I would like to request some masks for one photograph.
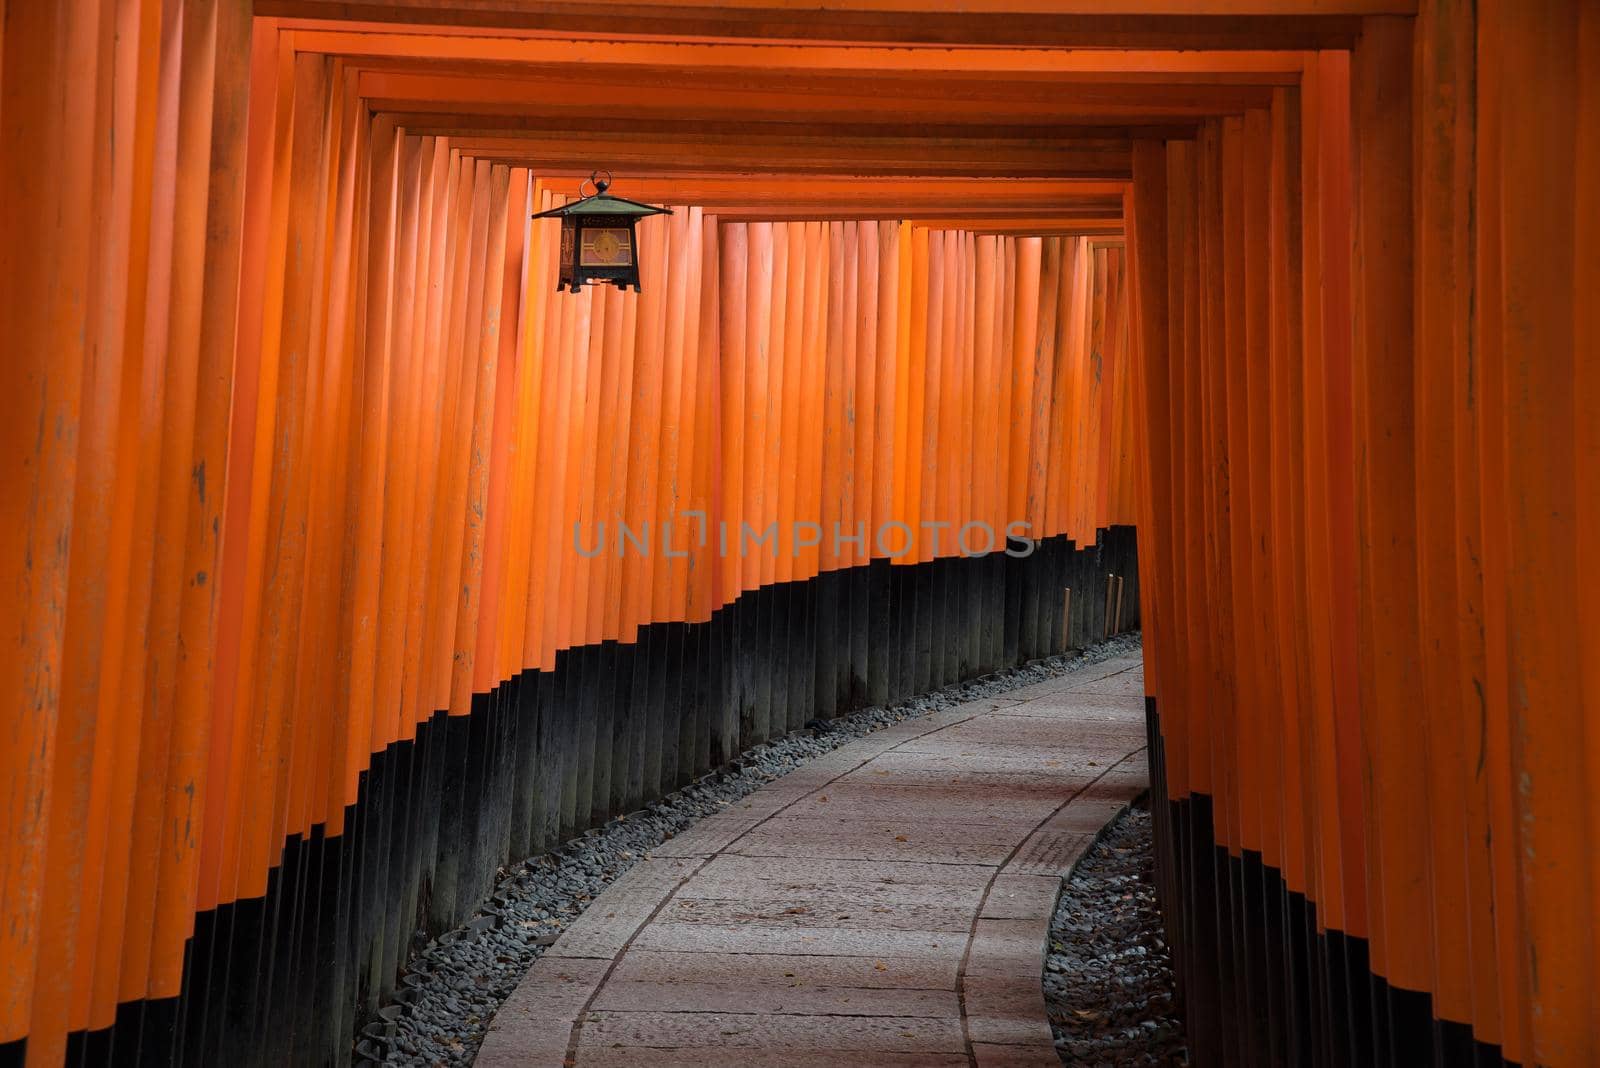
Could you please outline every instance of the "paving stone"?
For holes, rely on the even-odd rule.
[[[814,788],[824,785],[828,781],[865,763],[879,755],[927,732],[926,720],[933,717],[921,717],[916,720],[909,720],[884,729],[841,749],[810,762],[804,770],[807,783]]]
[[[1052,767],[1046,763],[1059,758],[1042,755],[1030,766],[1007,768],[979,767],[970,761],[959,764],[949,761],[919,760],[917,754],[908,754],[892,763],[887,762],[900,754],[890,753],[879,759],[883,762],[852,773],[842,781],[850,783],[879,782],[888,785],[936,787],[962,786],[973,787],[1028,787],[1045,789],[1055,782],[1058,796],[1071,793],[1094,777],[1096,767],[1081,761],[1060,761],[1060,767]],[[1096,761],[1102,766],[1122,754],[1098,754],[1087,759]]]
[[[692,874],[700,862],[689,858],[653,857],[637,864],[606,890],[602,897],[567,928],[547,952],[546,957],[576,957],[612,959],[619,953],[635,932],[679,885]]]
[[[1094,766],[1089,761],[1105,766],[1122,758],[1127,753],[1120,739],[1101,740],[1082,737],[1070,739],[1052,739],[1046,742],[1016,744],[997,740],[986,742],[952,737],[910,742],[907,747],[895,751],[895,755],[926,756],[937,766],[962,765],[971,770],[981,771],[1038,770],[1039,774],[1051,778],[1079,774]]]
[[[509,1042],[501,1035],[492,1030],[484,1038],[473,1063],[476,1068],[540,1068],[544,1066],[565,1066],[568,1047],[564,1039],[560,1045],[542,1045],[525,1036],[518,1036],[514,1043]]]
[[[924,816],[935,807],[951,806],[965,818],[972,816],[1011,818],[1029,827],[1060,807],[1065,797],[1059,784],[1042,781],[1025,781],[1013,784],[939,783],[935,785],[907,785],[886,781],[883,776],[867,775],[847,778],[834,783],[792,810],[796,815],[816,812],[817,804],[854,803],[861,806],[884,805],[886,811],[918,812]],[[829,798],[827,802],[817,801],[822,796]]]
[[[892,744],[884,746],[884,750],[906,742],[943,731],[977,717],[990,714],[989,701],[943,709],[915,720],[909,720],[886,729],[882,732],[883,740]]]
[[[998,866],[1015,848],[1019,834],[1027,829],[999,824],[934,823],[929,821],[850,821],[793,818],[771,821],[747,833],[728,848],[739,855],[805,858],[872,860],[876,858],[961,865],[983,864]]]
[[[1043,988],[1035,975],[970,974],[963,975],[961,996],[968,1016],[982,1016],[996,1018],[1022,1017],[1047,1023],[1042,1013],[1044,1002]],[[1048,931],[1049,917],[1044,920],[1044,928]]]
[[[683,891],[684,896],[730,898],[804,889],[839,889],[858,888],[863,892],[905,903],[952,903],[951,894],[970,899],[974,910],[995,871],[991,866],[930,863],[910,861],[776,857],[751,857],[726,852],[710,860]]]
[[[728,815],[720,815],[705,819],[685,832],[652,849],[650,855],[654,857],[706,857],[718,853],[744,834],[759,824],[761,820]]]
[[[559,958],[547,955],[534,962],[524,981],[504,1003],[490,1030],[499,1029],[501,1024],[510,1022],[508,1012],[530,1015],[546,1011],[555,1003],[573,1006],[574,1012],[567,1015],[567,1026],[604,978],[611,965],[609,960]]]
[[[1078,681],[1091,681],[1109,676],[1122,674],[1130,670],[1138,670],[1142,675],[1143,665],[1142,657],[1135,655],[1124,655],[1105,659],[1096,664],[1087,666],[1083,671],[1074,673],[1074,678],[1068,681],[1062,688],[1071,690]]]
[[[1145,788],[1146,784],[1135,771],[1123,773],[1117,771],[1085,787],[1069,804],[1055,813],[1033,833],[1004,867],[1006,873],[1065,876],[1093,841],[1102,828]]]
[[[974,1043],[1014,1045],[1036,1045],[1048,1048],[1053,1047],[1053,1037],[1045,1009],[1044,998],[1039,975],[998,976],[970,974],[964,977],[962,996],[968,1023],[968,1034]]]
[[[1026,700],[1040,696],[1071,691],[1083,683],[1093,683],[1113,675],[1119,675],[1138,665],[1142,671],[1142,662],[1136,655],[1110,658],[1072,673],[1073,677],[1063,682],[1064,677],[1043,680],[1007,691],[1005,696],[1013,700]]]
[[[876,1049],[867,1060],[860,1051],[828,1048],[801,1050],[759,1050],[751,1048],[717,1049],[702,1047],[663,1049],[616,1045],[611,1048],[585,1049],[578,1064],[583,1068],[840,1068],[846,1064],[874,1068],[967,1068],[970,1063],[965,1053],[898,1053]]]
[[[1055,747],[1012,747],[972,745],[933,747],[927,750],[901,749],[885,753],[859,771],[851,773],[849,778],[859,780],[863,771],[921,769],[953,776],[983,776],[1006,772],[1018,772],[1033,778],[1058,779],[1083,776],[1083,769],[1095,766],[1105,767],[1126,756],[1128,751],[1124,743],[1088,749],[1078,745],[1068,752]]]
[[[809,785],[796,784],[791,788],[782,791],[763,789],[724,810],[723,817],[745,820],[753,824],[771,816],[804,799],[816,787]],[[826,785],[826,781],[819,785]]]
[[[993,713],[993,718],[1004,719],[1035,717],[1063,718],[1072,717],[1085,724],[1118,723],[1143,719],[1146,710],[1143,695],[1125,695],[1078,693],[1050,693],[1029,700],[1001,707]]]
[[[856,744],[868,744],[869,739],[858,739],[841,749],[808,762],[805,766],[790,773],[760,792],[780,802],[775,811],[805,796],[815,790],[826,786],[833,780],[867,761],[869,754],[858,754],[853,751]]]
[[[1003,776],[985,780],[977,775],[952,774],[948,769],[929,769],[913,762],[894,765],[879,761],[840,779],[828,787],[828,795],[853,789],[868,792],[882,788],[919,789],[937,789],[947,794],[979,796],[1022,796],[1049,797],[1059,806],[1064,796],[1061,782],[1033,774]]]
[[[942,768],[931,767],[909,768],[898,768],[885,772],[885,782],[901,786],[916,786],[938,788],[953,786],[1004,788],[1018,786],[1037,785],[1050,780],[1044,773],[1051,769],[1042,767],[1035,770],[1004,770],[964,771],[953,774]],[[1059,793],[1072,793],[1084,786],[1094,769],[1091,767],[1070,775],[1063,775],[1053,779]]]
[[[1141,696],[1145,693],[1142,669],[1131,669],[1094,680],[1078,680],[1065,692],[1075,694],[1085,693]]]
[[[581,1032],[579,1064],[584,1064],[583,1050],[588,1047],[603,1048],[616,1045],[683,1049],[751,1047],[768,1050],[845,1050],[869,1054],[884,1051],[900,1054],[965,1052],[965,1042],[958,1019],[919,1017],[857,1017],[627,1011],[589,1014]]]
[[[966,808],[971,792],[956,789],[939,791],[923,805],[919,815],[915,805],[903,805],[898,816],[869,803],[857,805],[854,809],[825,802],[803,808],[793,808],[766,822],[760,830],[764,833],[781,832],[806,836],[833,832],[826,825],[833,825],[841,833],[863,833],[876,827],[892,834],[901,834],[920,825],[955,834],[974,834],[985,840],[1002,836],[1012,837],[1027,824],[997,808],[987,811]],[[940,815],[929,818],[934,811]]]
[[[962,932],[970,930],[971,909],[929,904],[874,904],[850,893],[818,893],[801,896],[728,900],[677,897],[669,903],[662,915],[676,922],[727,925],[749,922],[769,926],[871,930],[875,929]]]
[[[722,926],[691,924],[659,920],[647,926],[634,941],[639,948],[680,952],[701,951],[876,957],[891,956],[914,957],[956,963],[961,959],[965,941],[964,933],[929,931],[826,929],[805,929],[763,926],[751,923]]]
[[[546,956],[536,960],[525,979],[497,1011],[474,1063],[485,1068],[513,1068],[544,1063],[560,1064],[568,1048],[573,1024],[611,965],[611,960],[563,959]]]
[[[1045,828],[1034,834],[1005,866],[1006,873],[1063,877],[1094,840],[1094,832]]]
[[[930,810],[959,813],[962,823],[989,823],[1028,826],[1030,815],[1035,823],[1049,815],[1059,806],[1059,791],[1002,794],[979,787],[905,787],[885,786],[863,789],[859,783],[839,783],[838,787],[816,794],[789,810],[786,815],[823,817],[856,820],[888,820],[911,821],[925,818]]]
[[[1144,791],[1149,786],[1149,775],[1147,766],[1142,754],[1127,760],[1113,767],[1087,787],[1073,805],[1098,800],[1108,800],[1124,804]]]
[[[1060,890],[1060,879],[1054,876],[1017,873],[1011,873],[1009,868],[996,876],[981,909],[982,917],[1001,919],[1028,919],[1040,916],[1047,916],[1052,912]]]
[[[1085,787],[1069,806],[1052,816],[1045,825],[1049,829],[1097,832],[1144,789],[1138,782],[1121,782],[1121,789],[1111,789],[1117,782],[1113,780],[1109,783],[1092,783]]]
[[[980,755],[995,752],[1002,754],[1012,748],[1031,750],[1050,749],[1070,751],[1083,744],[1094,746],[1098,743],[1108,749],[1125,751],[1122,744],[1126,736],[1126,726],[1106,721],[1089,722],[1065,717],[1058,717],[986,716],[963,723],[936,734],[910,740],[899,748],[898,752],[936,752],[976,750]]]
[[[816,987],[947,991],[953,995],[956,988],[956,968],[948,962],[914,958],[725,953],[705,950],[683,953],[653,951],[635,947],[618,962],[609,982],[691,982],[741,984],[788,984],[797,980]]]
[[[706,982],[659,981],[643,982],[610,979],[593,1007],[602,1010],[627,1010],[644,1004],[662,1012],[751,1013],[782,1015],[893,1016],[952,1019],[960,1017],[959,996],[953,991],[910,989],[818,986],[795,973],[793,978]],[[1041,992],[1035,991],[1040,1002],[1033,1016],[1048,1035]]]
[[[973,1056],[979,1068],[1061,1068],[1062,1062],[1053,1047],[984,1044],[975,1042],[973,1046]]]
[[[973,928],[970,951],[965,968],[965,974],[969,980],[975,976],[1031,976],[1037,979],[1042,976],[1045,945],[1049,931],[1048,916],[1040,918],[1010,919],[978,918]]]
[[[1048,1022],[1044,1017],[1043,1001],[1040,997],[1038,1006],[1029,1008],[1026,1013],[1009,1013],[1002,1015],[968,1015],[967,1030],[974,1043],[1053,1049],[1053,1037]]]

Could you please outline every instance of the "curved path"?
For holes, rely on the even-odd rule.
[[[537,962],[497,1015],[476,1062],[479,1068],[574,1064],[580,1066],[957,1065],[1057,1067],[1041,989],[1043,952],[1060,879],[1110,818],[1147,785],[1141,659],[1107,660],[1048,681],[920,717],[856,740],[772,783],[656,850],[603,893]]]

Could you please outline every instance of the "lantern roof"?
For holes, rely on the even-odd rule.
[[[637,218],[660,214],[673,214],[670,208],[654,206],[600,192],[595,194],[531,216],[531,218],[560,217],[575,215],[607,215]]]

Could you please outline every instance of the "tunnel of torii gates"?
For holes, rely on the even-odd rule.
[[[815,717],[906,696],[1143,624],[1160,889],[1196,1064],[1591,1064],[1600,1059],[1600,353],[1600,4],[1513,0],[974,0],[955,10],[889,0],[568,3],[564,0],[3,0],[0,112],[0,432],[4,858],[0,897],[0,1063],[346,1063],[356,1031],[392,994],[415,929],[434,935],[470,915],[503,864],[547,849]],[[643,292],[554,293],[558,223],[527,218],[570,197],[596,166],[615,171],[617,194],[675,208],[639,224]]]

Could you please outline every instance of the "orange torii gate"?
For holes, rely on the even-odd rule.
[[[0,48],[0,393],[5,399],[1,778],[7,833],[0,864],[0,1059],[334,1060],[346,1056],[358,1017],[389,994],[420,899],[435,930],[470,910],[500,861],[543,848],[799,722],[1096,637],[1104,598],[1060,596],[1132,571],[1136,520],[1151,702],[1164,893],[1198,1063],[1269,1059],[1408,1064],[1426,1055],[1573,1065],[1594,1059],[1596,750],[1595,326],[1597,13],[1584,3],[1320,2],[992,0],[933,11],[895,0],[572,3],[559,0],[9,2]],[[555,296],[553,232],[521,222],[599,164],[619,170],[619,191],[680,209],[641,226],[645,293]],[[1034,557],[965,559],[952,534],[975,522],[1045,538]],[[629,720],[617,677],[635,678],[649,712]],[[619,521],[658,551],[616,551]]]

